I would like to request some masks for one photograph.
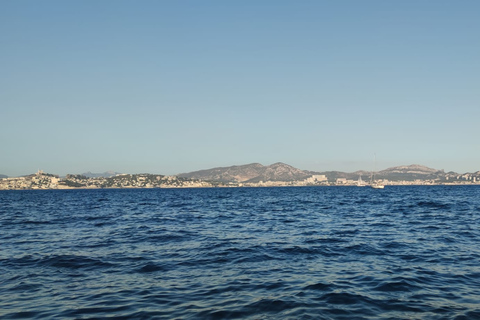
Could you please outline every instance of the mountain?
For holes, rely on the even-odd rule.
[[[0,174],[0,179],[7,178],[9,177],[6,175]]]
[[[263,181],[286,181],[284,182],[303,180],[313,175],[312,173],[292,167],[292,166],[282,163],[276,163],[269,166],[265,166],[259,171],[261,171],[259,175],[253,178],[246,181],[247,182],[251,182],[253,183]]]
[[[323,172],[315,172],[298,169],[283,163],[277,163],[267,166],[257,163],[252,164],[222,167],[179,174],[179,177],[226,183],[257,183],[261,181],[265,182],[269,181],[274,182],[282,181],[287,182],[304,180],[314,175],[324,175],[330,183],[334,183],[340,178],[356,181],[361,177],[363,181],[369,181],[372,175],[372,171],[368,171],[362,170],[354,172],[329,171]],[[479,176],[475,173],[466,175],[460,175],[454,172],[445,173],[444,170],[439,170],[416,164],[408,165],[398,166],[375,172],[375,179],[384,179],[390,181],[398,181],[433,180],[441,182],[472,179]]]
[[[256,177],[259,175],[260,171],[263,166],[258,163],[251,163],[253,164],[241,165],[239,166],[221,167],[179,174],[178,177],[193,179],[197,179],[211,181],[217,181],[226,183],[231,182],[243,182]]]
[[[89,171],[89,172],[84,173],[80,174],[88,178],[94,178],[103,177],[107,178],[115,176],[122,173],[110,171],[108,171],[101,173],[93,173]]]
[[[392,181],[436,180],[434,179],[444,180],[447,174],[443,170],[439,170],[419,165],[415,164],[411,165],[398,166],[375,172],[375,179],[384,179]],[[372,175],[372,171],[366,171],[363,170],[350,173],[337,171],[331,171],[316,173],[324,175],[332,182],[339,178],[344,178],[352,180],[357,180],[360,176],[364,181],[368,181]],[[450,171],[449,176],[459,175],[458,174]]]
[[[398,166],[390,168],[380,171],[376,173],[376,178],[383,179],[387,179],[393,181],[399,180],[410,181],[417,180],[422,180],[441,179],[445,177],[445,173],[443,170],[439,170],[420,165],[412,164],[414,165],[402,166]]]
[[[318,172],[313,174],[320,175],[325,175],[329,182],[335,182],[338,178],[343,178],[351,180],[358,180],[359,177],[362,177],[362,180],[366,181],[370,177],[371,173],[366,171],[359,171],[351,173],[344,172],[338,171],[328,171],[324,172]]]
[[[225,167],[219,167],[211,169],[203,170],[188,173],[184,173],[177,175],[180,177],[192,179],[197,179],[211,181],[217,181],[225,183],[234,182],[232,183],[247,182],[272,181],[291,181],[302,180],[311,176],[311,172],[298,169],[283,163],[277,163],[267,166],[257,163],[253,163],[245,165]]]

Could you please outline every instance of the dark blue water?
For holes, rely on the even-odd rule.
[[[480,319],[480,186],[387,187],[383,190],[353,187],[195,189],[0,191],[0,319],[36,318],[81,319],[121,318],[126,319],[467,319]]]

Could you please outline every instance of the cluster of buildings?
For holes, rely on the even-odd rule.
[[[313,175],[303,180],[293,181],[264,181],[248,183],[229,183],[211,182],[174,176],[170,176],[147,174],[121,174],[110,177],[99,177],[91,178],[81,175],[68,175],[64,178],[51,174],[45,173],[39,170],[36,174],[22,177],[8,178],[0,179],[0,190],[45,189],[106,188],[178,188],[219,187],[263,187],[286,186],[362,186],[369,185],[360,178],[356,180],[344,178],[338,178],[330,181],[326,175]],[[480,172],[473,174],[456,175],[452,176],[447,175],[442,179],[429,179],[425,180],[417,179],[409,181],[406,180],[390,181],[386,179],[379,180],[385,185],[437,185],[480,184]]]
[[[45,173],[40,170],[35,174],[31,175],[22,177],[18,177],[6,178],[0,179],[0,190],[17,189],[60,189],[61,187],[60,181],[61,181],[60,177],[56,175]]]
[[[64,178],[60,178],[59,176],[38,171],[36,174],[22,177],[8,178],[0,179],[0,190],[46,189],[66,189],[85,188],[89,189],[100,188],[184,188],[207,187],[215,186],[211,183],[203,181],[179,178],[175,176],[169,176],[146,174],[123,174],[110,177],[102,177],[90,178],[80,175],[68,175]]]
[[[449,178],[448,176],[443,179],[425,179],[403,180],[396,180],[396,181],[385,179],[380,179],[376,181],[384,185],[463,185],[480,184],[480,179],[475,176],[469,176],[469,178],[465,178],[464,176],[460,176],[453,178]],[[370,182],[366,182],[359,180],[354,180],[343,178],[337,178],[334,183],[329,183],[329,185],[357,186],[365,186],[370,184]]]

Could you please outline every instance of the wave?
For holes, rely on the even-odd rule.
[[[31,255],[26,255],[19,258],[1,259],[0,262],[5,265],[13,267],[15,266],[20,267],[27,267],[29,266],[38,268],[47,267],[59,268],[74,269],[92,269],[112,267],[115,266],[111,263],[105,262],[100,259],[90,257],[73,255],[53,255],[40,257],[36,257]]]
[[[0,284],[1,318],[67,318],[90,319],[114,318],[121,319],[274,319],[474,319],[480,317],[480,250],[478,244],[480,225],[480,188],[392,188],[378,194],[362,188],[325,188],[153,190],[89,190],[48,193],[48,200],[33,192],[22,193],[22,200],[13,193],[0,193],[0,269],[3,278]]]

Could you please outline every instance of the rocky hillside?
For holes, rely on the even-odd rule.
[[[302,180],[311,176],[310,172],[298,169],[283,163],[277,163],[267,166],[262,165],[258,163],[254,163],[246,165],[225,167],[221,167],[187,173],[183,173],[178,175],[180,177],[192,179],[197,179],[211,181],[217,181],[226,183],[231,182],[235,183],[244,182],[275,181],[295,181]]]
[[[439,170],[431,168],[424,166],[413,164],[414,165],[402,166],[398,166],[390,168],[380,171],[376,173],[376,177],[383,179],[387,179],[393,181],[400,180],[411,181],[419,179],[419,180],[442,179],[445,177],[445,173],[443,170]]]
[[[369,181],[372,175],[371,171],[342,172],[340,171],[315,172],[298,169],[283,163],[277,163],[267,166],[256,163],[252,164],[226,167],[222,167],[180,174],[179,177],[193,179],[198,179],[206,181],[214,181],[224,183],[240,183],[277,182],[282,181],[287,182],[304,180],[314,175],[324,175],[330,183],[334,183],[340,178],[357,181],[360,177],[364,181]],[[375,179],[384,179],[390,181],[436,181],[441,182],[464,181],[478,181],[480,177],[477,173],[469,174],[460,174],[453,172],[446,173],[442,170],[435,169],[420,165],[412,164],[414,165],[408,165],[392,167],[375,173]]]
[[[286,164],[282,163],[276,163],[269,166],[265,166],[259,171],[261,171],[259,175],[247,181],[248,182],[273,181],[296,181],[303,180],[311,176],[313,174],[306,171],[298,169]]]
[[[433,180],[437,179],[441,180],[445,180],[447,174],[443,170],[439,170],[415,164],[412,165],[392,167],[375,173],[375,179],[385,179],[391,181],[403,181],[426,180]],[[329,181],[334,181],[338,178],[343,178],[355,180],[362,176],[363,181],[368,181],[372,175],[372,171],[365,171],[363,170],[350,173],[345,172],[333,171],[317,173],[326,176]],[[458,174],[452,172],[451,175],[453,176]]]
[[[243,182],[249,180],[258,176],[261,169],[264,166],[256,162],[251,164],[237,166],[221,167],[179,174],[177,176],[185,178],[197,179],[209,181],[216,181],[228,183],[229,182]]]

